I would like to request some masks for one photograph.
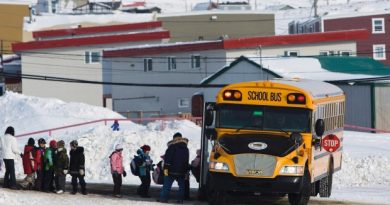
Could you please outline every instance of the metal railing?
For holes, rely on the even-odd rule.
[[[156,121],[161,121],[161,128],[164,129],[165,127],[165,121],[180,120],[189,120],[195,122],[197,122],[202,119],[199,117],[149,117],[147,118],[129,118],[131,119],[125,118],[126,119],[121,118],[115,119],[116,118],[108,119],[102,119],[96,120],[80,123],[64,126],[48,129],[37,131],[17,135],[14,137],[21,137],[34,135],[39,134],[43,134],[47,133],[50,137],[54,131],[64,130],[67,129],[87,125],[100,123],[104,123],[105,126],[109,122],[114,122],[115,120],[120,121],[126,121],[138,123],[144,123]]]

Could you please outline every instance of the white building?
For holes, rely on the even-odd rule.
[[[344,51],[343,55],[349,55],[353,56],[356,52],[356,40],[366,38],[369,33],[365,30],[346,31],[293,35],[227,39],[212,41],[203,41],[131,47],[120,49],[107,49],[103,52],[104,60],[112,63],[107,69],[112,71],[112,83],[122,82],[133,83],[132,86],[117,85],[112,88],[113,106],[114,110],[129,116],[141,113],[145,115],[170,114],[176,114],[180,112],[190,112],[192,94],[199,91],[200,83],[206,77],[213,74],[242,55],[257,56],[259,58],[291,56],[316,56],[325,51]],[[122,69],[130,69],[131,73],[123,72]],[[143,84],[150,84],[147,86],[139,86]],[[166,87],[158,86],[164,83]],[[238,76],[246,73],[242,71]],[[285,69],[295,69],[289,67]]]
[[[83,102],[88,104],[100,106],[105,106],[106,100],[110,98],[111,92],[109,85],[105,86],[99,83],[93,84],[88,84],[80,82],[79,80],[96,82],[109,81],[111,78],[111,73],[103,70],[104,62],[101,57],[103,49],[148,44],[160,44],[169,40],[169,32],[161,28],[161,22],[146,22],[144,23],[139,23],[67,29],[51,30],[34,32],[33,36],[37,41],[26,42],[13,44],[13,50],[21,55],[22,75],[22,93],[28,95],[43,97],[52,97],[67,101]],[[61,82],[65,79],[67,82],[74,78],[78,83]]]

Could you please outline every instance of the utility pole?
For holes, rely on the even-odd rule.
[[[314,0],[313,4],[314,10],[314,17],[318,17],[317,8],[317,6],[318,0]]]
[[[3,60],[4,62],[3,53],[3,40],[0,40],[0,74],[1,72],[0,79],[0,83],[3,83],[4,81],[4,73],[3,70],[4,72],[3,64],[4,66]]]
[[[262,46],[260,45],[258,46],[259,54],[259,60],[261,68],[261,80],[265,80],[263,78],[263,71],[262,56]]]

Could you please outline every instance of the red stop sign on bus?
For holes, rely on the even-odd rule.
[[[322,146],[325,150],[329,152],[333,152],[337,151],[340,146],[340,140],[337,136],[333,134],[330,134],[326,136],[322,139]]]

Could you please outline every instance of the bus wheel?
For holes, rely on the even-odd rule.
[[[292,193],[288,194],[288,199],[290,204],[293,205],[307,205],[309,201],[311,193],[311,183],[310,174],[307,167],[305,167],[305,170],[302,183],[302,191],[301,189],[300,193]]]
[[[209,197],[209,204],[212,205],[221,205],[225,204],[226,195],[225,191],[220,191],[212,190]]]
[[[332,189],[332,185],[334,169],[333,166],[333,162],[332,160],[329,164],[328,175],[320,180],[319,183],[319,193],[320,197],[330,197]]]
[[[311,184],[311,196],[317,196],[319,192],[319,181],[317,181]]]

